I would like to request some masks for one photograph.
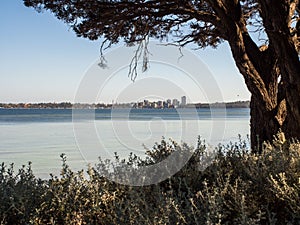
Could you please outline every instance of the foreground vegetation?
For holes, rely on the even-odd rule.
[[[245,141],[218,147],[213,161],[206,167],[200,159],[212,157],[205,144],[199,140],[198,145],[193,155],[185,166],[177,173],[161,183],[140,187],[128,186],[115,183],[106,178],[110,175],[117,176],[121,175],[125,168],[133,171],[138,170],[139,166],[148,165],[159,162],[175,151],[181,152],[192,151],[190,147],[185,144],[180,145],[172,141],[163,140],[147,152],[147,158],[141,159],[131,154],[127,160],[120,160],[117,154],[115,162],[105,161],[100,160],[98,165],[94,167],[89,167],[87,171],[73,172],[67,165],[65,155],[62,155],[62,168],[60,177],[51,176],[50,180],[42,180],[34,176],[30,163],[14,173],[13,165],[9,166],[2,164],[0,168],[0,224],[7,224],[202,224],[300,224],[300,143],[291,141],[287,142],[282,134],[278,134],[273,143],[264,144],[262,155],[251,154],[247,149]]]

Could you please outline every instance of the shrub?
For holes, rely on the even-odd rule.
[[[246,142],[231,143],[225,146],[218,146],[212,155],[204,141],[198,140],[198,146],[194,149],[185,144],[179,144],[171,140],[162,140],[151,149],[147,149],[145,158],[141,158],[131,154],[128,159],[120,159],[117,154],[114,161],[102,160],[94,167],[89,166],[86,172],[82,171],[75,172],[71,171],[66,162],[66,156],[62,154],[62,169],[59,177],[53,176],[48,180],[41,180],[33,175],[30,164],[21,168],[16,174],[13,170],[13,165],[7,167],[2,163],[0,174],[0,196],[1,204],[0,208],[1,224],[246,224],[300,224],[300,143],[295,141],[286,141],[283,134],[279,133],[275,138],[273,142],[264,144],[262,154],[254,154],[250,153]],[[118,178],[126,179],[125,175],[128,171],[138,174],[141,167],[155,164],[162,161],[175,152],[179,152],[178,157],[184,156],[185,153],[193,151],[193,155],[181,170],[159,183],[146,186],[133,186],[123,185],[112,181],[107,178]]]
[[[27,224],[34,215],[36,209],[42,201],[42,195],[45,191],[47,187],[47,182],[35,177],[33,174],[31,167],[31,162],[29,162],[27,167],[24,166],[15,173],[13,163],[8,167],[2,163],[0,167],[0,224]]]

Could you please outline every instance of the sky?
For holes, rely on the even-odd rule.
[[[150,68],[146,73],[139,72],[137,79],[133,83],[128,76],[128,65],[134,53],[134,48],[127,48],[122,43],[107,50],[109,70],[105,70],[98,66],[101,39],[93,41],[77,37],[73,31],[65,24],[57,19],[50,12],[38,13],[33,9],[25,7],[22,0],[0,0],[0,27],[1,31],[0,40],[0,103],[39,102],[76,102],[84,98],[78,95],[80,88],[90,89],[90,85],[94,85],[95,90],[89,100],[108,103],[113,102],[129,102],[147,99],[171,99],[175,98],[179,99],[183,95],[187,96],[189,102],[210,102],[249,100],[250,96],[243,79],[236,68],[227,44],[222,44],[216,49],[207,48],[203,50],[186,50],[196,57],[198,61],[188,67],[169,63],[175,53],[167,47],[162,50],[158,49],[166,58],[153,54],[150,63]],[[216,87],[220,89],[221,95],[216,91]],[[214,83],[208,83],[207,79]],[[155,46],[153,52],[157,50]],[[93,77],[89,81],[88,77]],[[190,73],[186,72],[185,67]]]

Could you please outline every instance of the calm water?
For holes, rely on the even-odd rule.
[[[86,163],[96,164],[98,155],[104,158],[112,158],[115,151],[122,157],[126,157],[131,152],[143,156],[145,151],[145,147],[150,148],[163,137],[172,139],[178,142],[184,141],[195,147],[198,134],[211,145],[237,140],[238,133],[245,138],[249,131],[249,109],[229,109],[225,111],[219,110],[200,109],[196,110],[192,109],[133,109],[129,110],[119,109],[77,110],[72,121],[72,109],[0,109],[0,161],[7,163],[15,162],[16,168],[32,160],[34,172],[40,176],[45,177],[51,172],[57,174],[61,164],[59,156],[62,152],[66,154],[71,167],[76,170],[86,168]]]

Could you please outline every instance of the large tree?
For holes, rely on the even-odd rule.
[[[122,41],[131,44],[138,43],[149,38],[154,38],[162,40],[169,40],[172,36],[172,41],[180,46],[193,43],[202,48],[208,46],[216,47],[220,42],[227,41],[229,45],[237,67],[244,78],[247,87],[251,93],[251,143],[254,151],[259,151],[262,141],[271,140],[280,128],[288,138],[295,137],[300,139],[300,64],[299,60],[300,38],[300,5],[299,0],[203,0],[194,1],[180,0],[175,1],[153,0],[24,0],[24,4],[29,7],[33,7],[39,11],[44,10],[50,10],[59,19],[70,25],[79,36],[95,40],[101,37],[110,45]]]

